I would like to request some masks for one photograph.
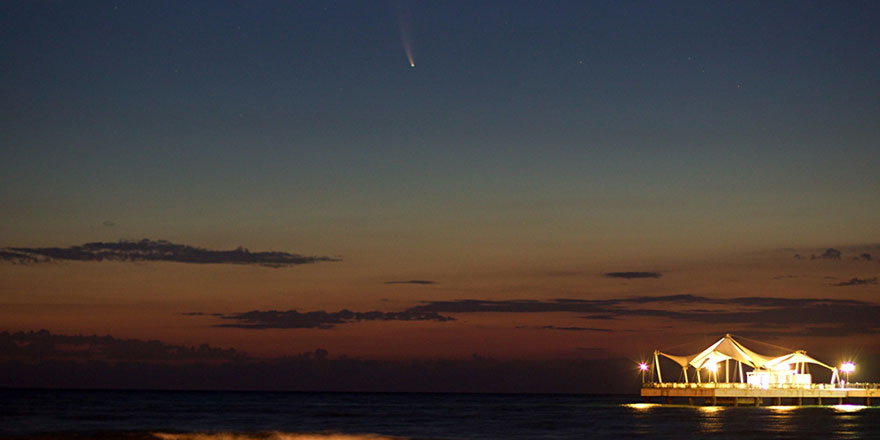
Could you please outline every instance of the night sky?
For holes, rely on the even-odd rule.
[[[561,371],[598,372],[606,365],[633,365],[657,348],[709,344],[727,332],[809,352],[832,365],[855,359],[860,380],[880,380],[880,32],[880,4],[872,2],[368,1],[246,2],[9,1],[0,3],[0,327],[0,369],[8,372],[0,385],[74,386],[82,383],[45,381],[51,362],[129,362],[163,371],[153,383],[98,378],[86,386],[186,386],[184,364],[236,363],[250,375],[263,375],[252,367],[293,359],[334,364],[336,373],[282,386],[297,389],[390,389],[388,376],[362,377],[339,366],[341,362],[376,362],[391,372],[405,363],[425,369],[492,373],[531,367],[549,377]],[[636,372],[614,383],[578,383],[572,391],[626,390]],[[219,376],[195,387],[262,387],[266,384]],[[512,383],[491,391],[566,391],[560,383],[530,388]],[[468,391],[449,374],[432,390]],[[45,367],[43,380],[21,365]],[[409,389],[427,389],[413,379]]]

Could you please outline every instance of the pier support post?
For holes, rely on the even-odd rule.
[[[671,398],[672,397],[667,396],[665,400],[666,405],[667,404],[671,404],[672,403]]]
[[[803,398],[800,396],[798,396],[796,402],[797,402],[796,405],[801,406],[803,405]]]
[[[717,406],[717,399],[715,395],[713,395],[711,399],[711,402],[712,406]]]
[[[820,396],[818,397],[817,398],[817,405],[821,406],[823,405],[823,401],[821,396]]]
[[[871,398],[872,397],[868,396],[866,398],[866,406],[871,406],[872,402],[871,404]]]
[[[842,405],[844,400],[841,396],[839,399],[838,397],[838,405]]]
[[[739,398],[735,397],[733,399],[733,405],[734,407],[738,407],[739,405]]]
[[[694,401],[693,397],[688,397],[688,405],[694,405]]]
[[[763,404],[763,398],[761,397],[756,397],[755,400],[755,406],[758,407],[762,406]]]
[[[777,406],[781,406],[782,404],[782,402],[781,397],[774,397],[776,398],[772,398],[772,404]]]
[[[651,397],[649,396],[645,396],[645,403],[650,403],[651,401]]]

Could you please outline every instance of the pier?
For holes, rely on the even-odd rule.
[[[828,384],[813,384],[797,387],[756,387],[741,383],[665,383],[647,382],[642,385],[641,396],[649,403],[676,403],[694,405],[760,406],[765,405],[829,405],[856,404],[870,406],[880,401],[880,384],[868,383],[851,384],[844,388],[837,388]]]
[[[854,362],[846,362],[839,368],[831,366],[807,355],[806,350],[792,350],[774,345],[775,352],[782,348],[782,354],[772,355],[760,354],[746,347],[727,333],[719,340],[699,353],[688,355],[675,355],[655,350],[652,364],[639,363],[642,376],[641,396],[648,402],[663,403],[679,403],[711,405],[798,405],[810,404],[817,405],[863,404],[869,407],[880,398],[880,383],[849,383],[849,376],[855,369]],[[664,358],[669,365],[677,365],[678,381],[664,382],[659,360]],[[809,365],[826,369],[831,378],[827,383],[814,383]],[[650,379],[646,381],[645,374],[650,371]],[[760,344],[771,346],[760,341],[753,341]]]

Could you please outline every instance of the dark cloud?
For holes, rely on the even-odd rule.
[[[436,284],[436,282],[431,280],[394,280],[392,281],[387,281],[383,284],[395,285],[393,284],[404,284],[425,285],[429,285]]]
[[[833,248],[827,248],[823,253],[818,256],[813,255],[810,259],[826,259],[837,260],[841,259],[841,251]]]
[[[857,300],[837,299],[790,298],[770,297],[735,297],[711,300],[713,299],[705,298],[706,303],[711,302],[715,304],[726,304],[753,307],[769,307],[790,308],[807,307],[816,304],[832,304],[840,306],[856,306],[869,304],[873,304]]]
[[[218,324],[218,327],[228,327],[250,329],[330,329],[337,325],[365,321],[438,321],[442,322],[454,320],[454,318],[443,316],[436,312],[407,310],[400,312],[383,312],[379,311],[359,312],[344,310],[336,312],[316,311],[301,313],[295,310],[281,311],[254,311],[223,315],[221,319],[233,321],[232,323]]]
[[[635,303],[650,303],[663,302],[686,303],[704,303],[711,300],[705,297],[688,294],[680,294],[676,295],[650,296],[642,296],[626,298],[618,301],[620,302]]]
[[[49,258],[32,255],[24,253],[1,249],[0,250],[0,261],[15,264],[21,264],[25,265],[32,264],[50,262]]]
[[[191,347],[166,344],[156,340],[146,341],[134,339],[118,339],[110,336],[84,335],[69,336],[53,334],[45,330],[33,332],[0,332],[0,360],[54,360],[115,361],[225,361],[246,359],[246,355],[233,349],[212,348],[206,344],[196,347]]]
[[[619,300],[589,300],[559,299],[547,301],[535,300],[502,300],[498,301],[466,299],[467,300],[443,301],[433,301],[408,309],[412,311],[444,313],[471,313],[494,312],[520,313],[555,312],[605,313],[609,307],[619,302]]]
[[[872,244],[863,244],[859,245],[843,246],[839,248],[845,251],[858,254],[869,253],[875,255],[880,253],[880,243],[874,243]]]
[[[593,314],[591,315],[586,315],[581,317],[584,319],[605,320],[610,320],[614,319],[614,316],[606,314]]]
[[[653,272],[609,272],[604,274],[605,277],[616,278],[630,279],[649,278],[659,278],[663,275],[661,273]]]
[[[841,334],[870,334],[880,332],[880,322],[876,318],[880,313],[880,304],[865,301],[837,299],[759,297],[711,298],[694,295],[645,296],[605,300],[576,300],[572,299],[488,301],[476,300],[441,301],[428,302],[410,309],[411,311],[445,313],[537,313],[556,312],[587,313],[583,319],[621,319],[629,317],[649,317],[671,319],[683,324],[723,324],[731,326],[760,324],[763,328],[782,327],[812,327],[829,329],[825,336]]]
[[[880,328],[875,316],[880,316],[880,305],[872,303],[852,304],[822,300],[816,301],[808,300],[793,302],[787,305],[765,306],[757,309],[750,307],[739,309],[703,311],[678,311],[655,309],[635,309],[621,312],[619,316],[645,316],[667,318],[683,323],[724,324],[747,324],[800,326],[820,324],[848,328],[851,335],[865,332],[848,325],[852,323],[865,323],[876,329]]]
[[[876,255],[880,254],[880,244],[862,244],[864,245],[844,246],[840,246],[822,249],[801,249],[795,252],[793,257],[797,259],[826,260],[840,260],[844,259],[858,261],[879,261]]]
[[[340,260],[323,256],[304,256],[280,251],[260,252],[252,252],[242,247],[232,250],[212,250],[192,246],[171,243],[167,241],[143,239],[139,241],[97,242],[63,248],[55,247],[39,248],[13,247],[0,250],[4,255],[0,256],[1,260],[15,262],[27,258],[26,262],[31,263],[54,261],[122,261],[128,262],[147,261],[159,261],[201,264],[232,264],[257,265],[271,267],[280,267]]]
[[[850,286],[867,285],[878,284],[878,277],[873,278],[863,278],[865,279],[857,278],[853,278],[847,281],[834,284],[832,285],[836,286]]]
[[[761,297],[710,298],[696,295],[681,294],[660,296],[642,296],[616,299],[594,300],[563,299],[545,300],[478,300],[430,301],[399,312],[356,312],[345,310],[335,312],[317,311],[301,313],[295,310],[281,311],[254,311],[218,316],[227,321],[217,326],[251,329],[329,329],[339,325],[363,321],[452,321],[450,314],[467,313],[578,313],[582,319],[601,320],[619,320],[627,318],[649,317],[673,320],[682,324],[723,324],[734,328],[741,325],[753,326],[757,324],[766,329],[775,327],[802,328],[812,326],[832,329],[827,334],[863,334],[880,332],[880,323],[876,318],[880,313],[880,304],[858,300],[798,298]],[[538,328],[560,330],[587,331],[605,331],[609,329],[589,327],[560,327],[552,325]]]
[[[589,313],[591,319],[606,319],[620,313],[619,306],[627,304],[637,304],[662,302],[675,303],[704,303],[711,300],[705,297],[684,294],[650,297],[633,297],[621,299],[586,300],[574,299],[534,300],[477,300],[471,299],[448,301],[431,301],[408,309],[414,311],[428,311],[440,313],[473,313],[496,312],[521,313],[564,312]]]

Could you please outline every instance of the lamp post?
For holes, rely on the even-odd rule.
[[[639,368],[641,372],[642,380],[643,385],[645,382],[645,374],[649,367],[647,363],[641,362],[643,363],[639,363]]]
[[[841,366],[840,370],[846,374],[846,383],[848,386],[849,382],[849,376],[851,372],[854,372],[855,368],[855,364],[852,362],[846,362],[841,365]]]

